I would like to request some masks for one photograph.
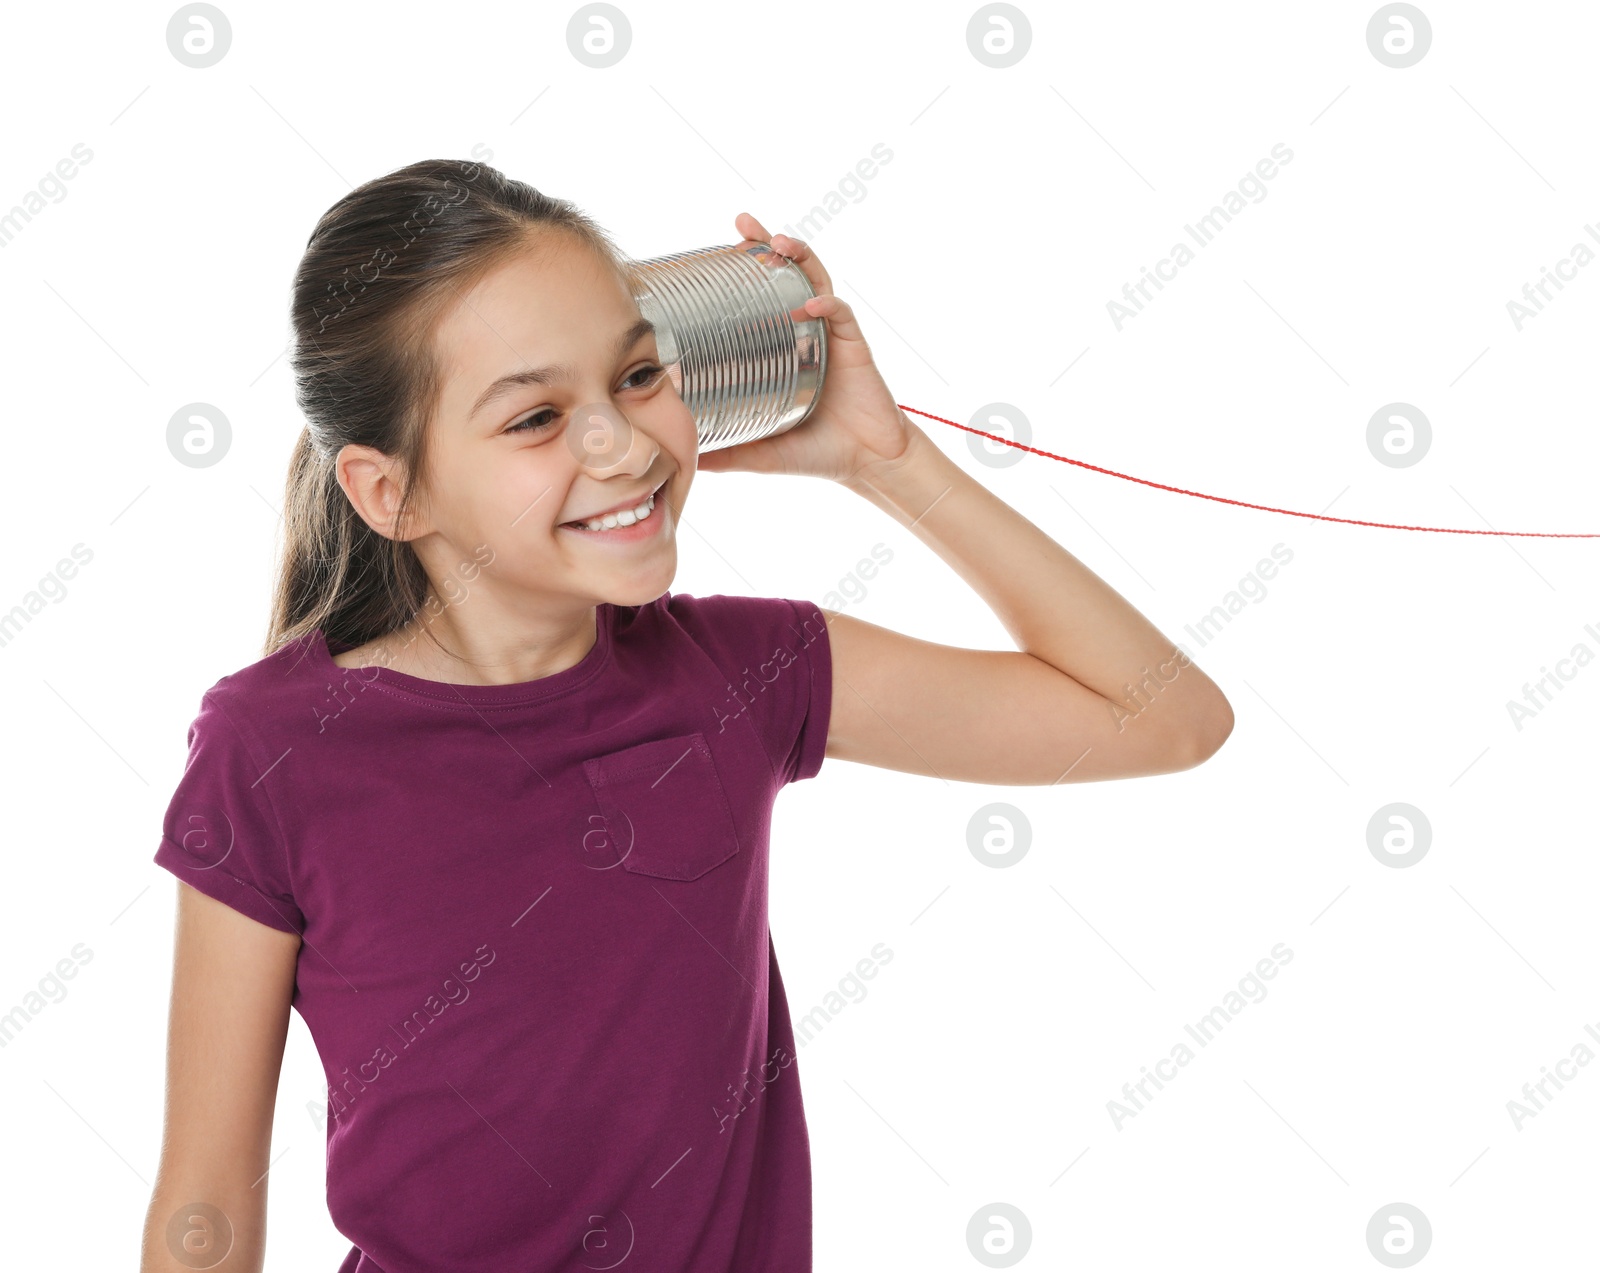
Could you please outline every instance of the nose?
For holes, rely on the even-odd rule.
[[[575,410],[567,437],[569,446],[587,474],[599,478],[639,475],[650,471],[661,448],[647,433],[635,427],[625,414],[610,402],[594,402]]]

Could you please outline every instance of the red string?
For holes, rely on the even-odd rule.
[[[1599,533],[1519,532],[1403,525],[1334,517],[1250,503],[1188,490],[1133,476],[1060,455],[992,434],[901,404],[896,404],[902,409],[1025,451],[1160,489],[1237,506],[1332,522],[1383,528],[1444,533],[1532,537],[1574,538],[1600,538]]]

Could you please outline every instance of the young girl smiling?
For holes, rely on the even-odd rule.
[[[328,1079],[327,1198],[334,1224],[353,1244],[339,1273],[638,1268],[686,1273],[804,1273],[812,1268],[809,1145],[788,1005],[767,925],[767,855],[772,804],[785,783],[815,777],[826,757],[963,782],[1041,785],[1177,772],[1211,756],[1233,726],[1219,688],[1102,579],[967,474],[896,407],[852,312],[807,244],[778,235],[770,248],[799,264],[817,294],[803,309],[829,325],[828,376],[812,415],[789,432],[699,456],[696,430],[635,301],[627,257],[576,207],[477,163],[418,162],[354,189],[321,217],[293,285],[294,367],[306,426],[289,465],[283,557],[265,657],[217,681],[203,696],[155,861],[179,879],[164,1143],[146,1229],[143,1270],[261,1266],[273,1106],[291,1006],[309,1027]],[[673,593],[679,521],[698,470],[825,477],[862,496],[934,549],[996,614],[1020,649],[984,652],[919,640],[801,600]],[[795,515],[775,506],[748,534],[781,533]],[[748,246],[768,241],[761,223],[742,213],[734,224]]]

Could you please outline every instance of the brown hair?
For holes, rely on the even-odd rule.
[[[334,460],[344,446],[358,443],[399,459],[404,472],[399,515],[423,498],[426,429],[442,382],[431,340],[434,323],[450,301],[543,230],[566,231],[629,279],[628,262],[605,231],[570,201],[550,196],[483,163],[428,159],[403,167],[353,189],[322,214],[295,273],[291,308],[296,398],[307,423],[290,458],[283,515],[284,534],[265,653],[321,628],[330,643],[358,646],[405,625],[428,600],[431,584],[411,545],[375,532],[357,512],[336,479]]]

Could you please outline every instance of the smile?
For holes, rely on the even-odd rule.
[[[561,523],[558,528],[585,535],[627,541],[641,540],[652,536],[663,518],[654,514],[657,499],[666,484],[665,480],[643,502],[636,506],[582,522]]]

